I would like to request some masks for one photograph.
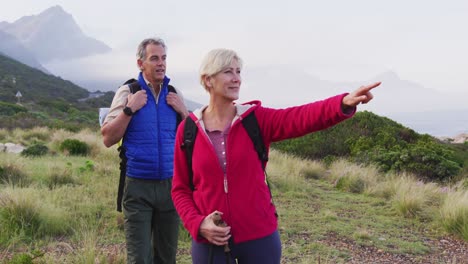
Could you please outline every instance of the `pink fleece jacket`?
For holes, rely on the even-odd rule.
[[[228,189],[226,194],[224,186],[224,174],[213,147],[206,133],[201,120],[203,108],[189,115],[196,123],[198,127],[198,133],[195,141],[192,162],[194,191],[190,189],[188,169],[185,153],[181,146],[183,140],[184,120],[180,125],[176,135],[172,197],[176,208],[186,228],[197,241],[205,241],[199,234],[199,228],[204,218],[215,210],[223,213],[223,219],[231,228],[231,233],[235,244],[264,237],[273,233],[277,228],[277,219],[260,161],[249,137],[241,122],[242,118],[254,110],[265,144],[268,149],[271,142],[302,136],[312,132],[327,128],[353,116],[354,111],[350,114],[344,114],[341,109],[342,98],[347,94],[343,94],[323,100],[304,105],[282,109],[274,109],[262,107],[260,101],[254,101],[237,106],[237,115],[234,119],[226,143],[226,174]]]

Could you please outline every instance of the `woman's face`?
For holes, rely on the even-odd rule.
[[[210,96],[220,97],[225,100],[232,101],[239,99],[239,93],[241,82],[241,78],[240,74],[241,70],[238,62],[235,58],[228,67],[224,69],[220,72],[214,75],[207,78],[208,85],[210,93]]]

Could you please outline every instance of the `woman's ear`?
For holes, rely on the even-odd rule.
[[[212,81],[211,83],[212,78],[210,76],[204,75],[202,78],[204,85],[206,88],[207,89],[212,88]]]

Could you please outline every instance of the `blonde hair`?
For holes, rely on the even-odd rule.
[[[227,68],[231,64],[233,60],[237,60],[237,61],[242,69],[242,61],[235,51],[227,49],[214,49],[207,53],[204,58],[200,67],[199,73],[200,83],[208,92],[208,88],[204,82],[204,77],[209,76],[213,76]]]

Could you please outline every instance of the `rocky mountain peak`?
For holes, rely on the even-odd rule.
[[[61,6],[57,5],[45,10],[37,15],[25,16],[12,23],[0,23],[0,29],[14,36],[27,48],[28,48],[41,63],[45,63],[52,60],[60,60],[77,58],[110,51],[110,48],[105,44],[84,34],[71,14],[67,13]]]

